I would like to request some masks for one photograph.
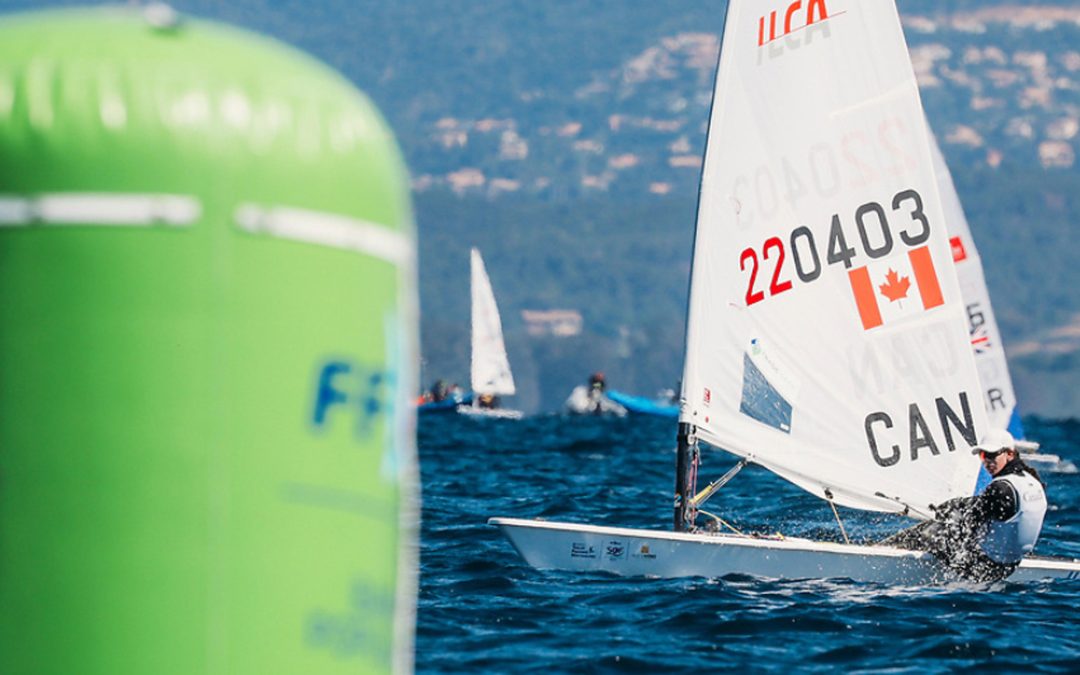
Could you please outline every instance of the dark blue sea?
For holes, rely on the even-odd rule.
[[[1080,581],[901,588],[840,580],[772,581],[743,576],[666,580],[533,570],[487,520],[491,516],[534,517],[619,526],[670,529],[676,429],[672,421],[649,418],[604,419],[546,416],[514,421],[450,415],[422,418],[419,431],[423,500],[416,662],[419,673],[602,673],[710,670],[929,673],[976,669],[981,671],[1080,672]],[[708,505],[741,529],[839,540],[839,532],[828,504],[754,466],[741,472]],[[1044,473],[1051,505],[1036,553],[1080,558],[1080,473]],[[1052,422],[1028,419],[1028,436],[1041,442],[1044,450],[1080,464],[1080,421]],[[852,539],[881,537],[913,522],[893,516],[841,510]],[[701,481],[712,480],[735,463],[731,456],[706,449]]]

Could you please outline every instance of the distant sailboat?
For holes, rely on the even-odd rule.
[[[467,395],[456,385],[452,386],[441,380],[437,380],[430,389],[416,399],[417,413],[425,415],[436,413],[448,413],[457,412],[458,408],[464,405],[472,405],[472,394]]]
[[[591,374],[587,385],[576,386],[571,392],[564,404],[564,412],[573,415],[623,417],[628,414],[627,408],[609,396],[605,377],[602,372],[598,371]]]
[[[673,419],[678,419],[679,406],[674,394],[668,395],[662,393],[654,398],[632,395],[616,390],[608,390],[607,395],[611,400],[624,407],[629,414],[647,415]]]
[[[974,493],[981,466],[970,450],[989,428],[948,239],[918,89],[894,0],[816,0],[806,3],[729,0],[702,175],[692,267],[676,472],[675,532],[667,532],[500,518],[491,519],[529,564],[539,568],[606,571],[630,575],[715,577],[735,573],[781,578],[837,577],[896,584],[924,584],[956,577],[930,554],[893,547],[703,532],[695,524],[700,513],[722,528],[724,521],[701,510],[706,500],[746,463],[757,463],[830,504],[932,520],[935,505]],[[699,440],[743,458],[730,473],[698,492]],[[1026,557],[1011,579],[1078,578],[1079,561]]]
[[[1040,444],[1026,439],[1001,335],[993,311],[981,261],[947,163],[931,131],[931,149],[953,257],[968,320],[970,336],[990,426],[1008,431],[1017,441],[1017,446],[1024,454],[1025,461],[1050,470],[1075,471],[1075,466],[1070,462],[1062,462],[1060,456],[1037,452]]]
[[[458,407],[461,413],[509,418],[521,418],[521,411],[505,409],[498,406],[498,397],[515,395],[516,389],[505,346],[499,311],[480,251],[474,247],[471,251],[470,263],[471,273],[471,405]]]

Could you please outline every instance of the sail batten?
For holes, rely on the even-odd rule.
[[[480,252],[472,247],[470,257],[471,281],[471,388],[477,394],[488,394],[500,396],[511,396],[516,390],[506,351],[498,308]]]
[[[695,426],[704,441],[752,460],[821,497],[827,488],[839,504],[872,510],[899,511],[905,505],[925,517],[932,504],[973,492],[980,465],[970,452],[986,421],[919,94],[893,0],[836,0],[811,3],[816,15],[794,13],[791,24],[802,28],[763,42],[758,34],[759,20],[780,7],[768,0],[733,0],[728,7],[703,169],[691,281],[681,421]]]

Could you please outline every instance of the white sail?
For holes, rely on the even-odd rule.
[[[973,493],[980,466],[969,450],[987,426],[963,303],[953,263],[918,89],[893,0],[730,0],[702,177],[692,274],[681,420],[696,426],[699,438],[757,462],[817,495],[856,508],[899,511],[908,506],[914,516],[929,517],[931,504]]]
[[[474,393],[506,396],[515,394],[515,387],[506,352],[499,312],[481,255],[476,248],[471,248],[471,316],[472,334],[471,385]]]
[[[1024,437],[1016,409],[1017,401],[1009,371],[1003,342],[993,311],[980,257],[945,159],[935,139],[931,133],[931,144],[935,168],[953,257],[969,324],[969,333],[991,427],[1010,430],[1018,439]]]

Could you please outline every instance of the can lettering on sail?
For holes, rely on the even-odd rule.
[[[948,452],[957,450],[957,439],[954,435],[954,429],[969,447],[976,445],[976,434],[968,394],[960,391],[958,398],[960,410],[959,414],[944,397],[937,397],[934,402],[936,418],[930,412],[930,423],[936,419],[938,426],[933,432],[927,418],[916,401],[908,405],[906,437],[903,428],[897,428],[895,419],[903,417],[882,411],[872,412],[865,417],[864,426],[869,450],[875,462],[882,467],[890,467],[898,464],[904,455],[902,445],[889,440],[906,441],[907,453],[912,462],[926,456],[921,451],[925,449],[933,456],[941,455],[941,445],[937,439],[943,438]]]

